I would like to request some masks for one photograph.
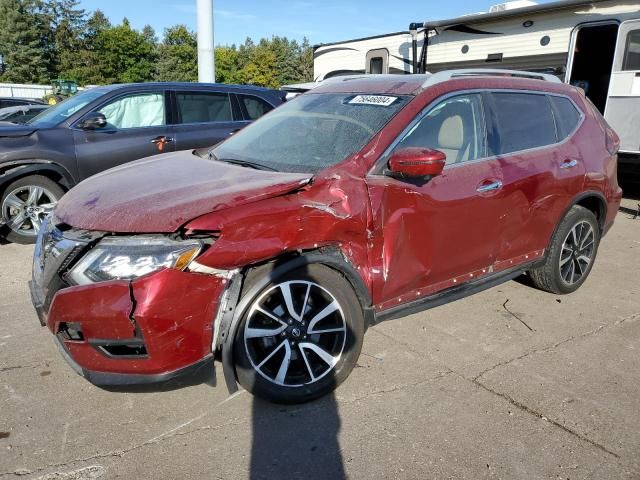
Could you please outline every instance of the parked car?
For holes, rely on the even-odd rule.
[[[209,147],[219,142],[284,101],[286,93],[257,87],[214,84],[172,83],[149,83],[105,86],[86,90],[43,112],[26,125],[0,128],[0,234],[10,242],[33,243],[42,220],[66,191],[85,178],[112,167],[158,153]]]
[[[0,122],[7,122],[15,124],[25,124],[43,111],[50,107],[47,105],[24,105],[22,106],[18,106],[2,108],[0,110]]]
[[[303,402],[328,393],[348,377],[358,358],[367,326],[452,301],[527,273],[536,287],[557,294],[572,293],[584,283],[593,267],[600,239],[612,227],[622,196],[615,175],[619,139],[580,90],[545,75],[491,70],[438,73],[434,75],[343,77],[325,83],[278,108],[203,156],[188,152],[167,154],[104,172],[75,187],[59,203],[52,218],[42,229],[35,251],[30,294],[41,322],[49,328],[73,369],[98,386],[184,380],[220,353],[227,385],[234,390],[237,382],[256,395],[277,402]]]
[[[31,105],[44,105],[44,102],[34,99],[23,98],[13,97],[0,97],[0,109],[9,107]]]

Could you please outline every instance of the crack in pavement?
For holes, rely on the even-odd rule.
[[[535,332],[535,329],[534,329],[525,322],[520,316],[516,314],[507,307],[507,303],[508,304],[510,300],[508,297],[503,304],[502,306],[504,310],[510,314],[513,317],[522,323],[529,331],[534,332]]]
[[[507,401],[514,406],[527,413],[536,417],[544,420],[577,438],[588,443],[593,446],[617,459],[621,458],[620,456],[606,447],[575,431],[557,421],[542,413],[537,411],[530,407],[516,400],[508,394],[496,391],[475,379],[469,379],[461,376],[466,380],[486,391]]]
[[[42,367],[42,365],[38,364],[34,364],[36,365],[21,365],[4,367],[0,368],[0,373],[3,373],[9,371],[21,369],[32,369]]]
[[[474,381],[480,378],[487,373],[492,371],[500,367],[508,365],[513,362],[517,361],[536,354],[548,352],[558,347],[575,340],[579,340],[585,338],[598,334],[600,331],[618,326],[626,322],[640,317],[640,312],[637,312],[614,322],[610,324],[602,324],[595,328],[579,335],[572,335],[558,342],[526,352],[521,355],[494,365],[484,370],[471,379]]]
[[[471,383],[477,387],[505,400],[520,410],[533,416],[544,420],[565,432],[587,443],[609,455],[617,459],[622,461],[620,456],[605,446],[575,431],[559,422],[515,399],[508,394],[499,392],[482,383],[480,379],[484,374],[497,368],[534,354],[547,352],[569,342],[596,335],[601,331],[606,329],[615,327],[629,321],[640,319],[640,312],[636,312],[612,323],[607,324],[603,324],[594,329],[579,335],[571,336],[563,340],[539,349],[534,350],[504,362],[501,362],[485,370],[473,378],[469,378],[462,374],[454,370],[449,368],[449,370],[460,378],[465,380]],[[405,347],[414,353],[423,355],[425,352],[418,352],[409,345],[396,338],[391,335],[375,330],[379,334]],[[627,468],[631,468],[628,464],[624,463]]]

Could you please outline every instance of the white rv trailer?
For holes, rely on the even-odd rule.
[[[543,4],[522,6],[510,3],[494,7],[489,13],[475,14],[447,20],[411,24],[408,31],[350,41],[316,46],[314,52],[314,76],[319,80],[339,75],[361,73],[420,73],[465,68],[501,68],[553,73],[563,80],[582,87],[621,137],[621,152],[640,155],[640,1],[600,0],[567,0]]]

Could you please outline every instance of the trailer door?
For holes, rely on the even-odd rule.
[[[630,20],[622,23],[619,30],[613,69],[612,73],[607,104],[605,111],[605,118],[616,131],[621,139],[621,152],[640,153],[640,20]]]

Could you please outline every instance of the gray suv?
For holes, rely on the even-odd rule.
[[[285,92],[250,86],[182,83],[149,83],[105,86],[87,90],[43,112],[27,124],[0,127],[0,237],[10,242],[33,244],[43,219],[67,190],[89,176],[124,163],[161,153],[211,147],[285,101]]]

